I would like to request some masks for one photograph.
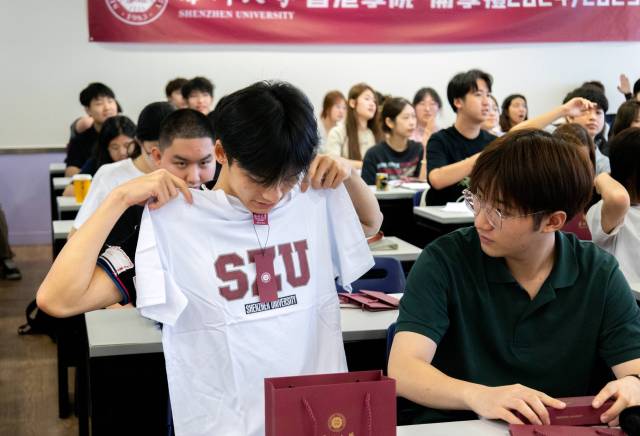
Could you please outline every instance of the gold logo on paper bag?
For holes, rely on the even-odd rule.
[[[330,431],[334,432],[338,432],[343,430],[346,426],[346,420],[345,416],[339,413],[334,413],[329,417],[328,422],[328,426]]]

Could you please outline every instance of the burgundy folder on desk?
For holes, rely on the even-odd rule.
[[[566,404],[565,409],[556,409],[551,407],[547,407],[551,425],[580,426],[586,426],[601,425],[600,416],[613,405],[613,400],[606,401],[603,405],[596,409],[592,407],[593,396],[576,397],[557,398]],[[515,411],[516,416],[524,422],[528,424],[528,420],[524,416]]]
[[[394,310],[398,308],[399,304],[399,300],[396,298],[382,292],[376,291],[361,290],[359,293],[340,293],[339,298],[344,302],[349,303],[353,303],[361,307],[365,310],[373,311],[390,310]]]

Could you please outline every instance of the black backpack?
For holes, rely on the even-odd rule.
[[[37,334],[46,334],[55,340],[56,326],[56,319],[47,314],[38,307],[35,299],[29,303],[25,310],[26,318],[26,323],[18,327],[18,335]]]

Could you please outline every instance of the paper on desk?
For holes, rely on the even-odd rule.
[[[429,188],[429,184],[425,182],[407,182],[402,184],[400,187],[408,189],[413,190],[419,191],[428,189]]]
[[[468,214],[466,215],[473,216],[473,214],[463,202],[448,202],[444,208],[443,209],[444,212],[461,213]]]

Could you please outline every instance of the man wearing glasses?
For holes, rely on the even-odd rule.
[[[473,167],[470,188],[464,192],[465,202],[475,215],[474,227],[461,229],[440,238],[426,247],[410,273],[401,306],[389,362],[389,374],[397,380],[397,394],[412,401],[410,422],[430,422],[483,417],[521,424],[516,411],[535,424],[550,423],[545,406],[563,408],[564,404],[555,398],[597,394],[592,406],[598,407],[611,397],[616,403],[600,416],[603,423],[616,424],[619,413],[628,406],[640,404],[640,311],[615,259],[591,244],[559,231],[590,199],[593,179],[590,165],[577,150],[542,131],[524,130],[507,134],[486,147]],[[605,364],[618,379],[605,385],[593,378]]]

